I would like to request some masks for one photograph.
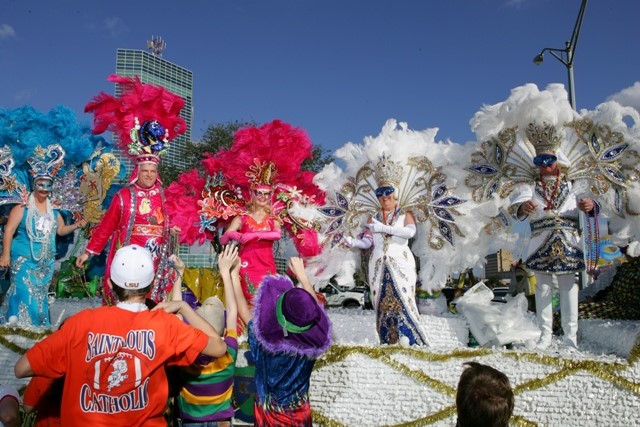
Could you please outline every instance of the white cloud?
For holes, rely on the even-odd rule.
[[[0,40],[3,39],[15,38],[17,36],[13,27],[7,24],[0,24]]]
[[[109,17],[104,19],[104,28],[109,32],[112,37],[116,37],[124,33],[129,32],[123,21],[118,17]]]
[[[606,101],[615,101],[624,106],[629,106],[634,108],[640,112],[640,81],[636,81],[633,85],[622,90],[608,97]]]

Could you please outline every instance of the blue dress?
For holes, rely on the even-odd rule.
[[[0,309],[0,321],[7,322],[11,316],[16,316],[20,326],[50,326],[49,306],[47,297],[54,270],[55,245],[58,211],[53,209],[52,214],[41,214],[36,210],[31,221],[31,225],[27,231],[27,222],[29,209],[25,207],[22,219],[14,236],[11,247],[11,282]]]

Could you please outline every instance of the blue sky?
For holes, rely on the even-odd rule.
[[[102,90],[113,92],[105,77],[115,70],[116,48],[144,49],[150,36],[162,36],[168,45],[163,57],[192,70],[195,80],[193,136],[198,138],[209,123],[251,119],[261,123],[277,118],[307,129],[313,141],[332,151],[349,141],[360,142],[366,135],[377,135],[388,117],[408,122],[411,129],[440,128],[437,139],[462,143],[474,139],[468,121],[481,106],[505,100],[512,88],[532,81],[542,88],[553,82],[567,83],[566,67],[547,54],[544,64],[536,67],[531,60],[544,47],[562,48],[571,35],[581,0],[321,0],[224,0],[165,2],[124,1],[48,0],[4,0],[0,17],[0,106],[13,108],[28,103],[43,111],[62,103],[77,111],[82,119],[91,119],[81,112],[90,98]],[[612,96],[636,102],[640,97],[640,28],[640,2],[636,0],[590,0],[587,7],[575,59],[575,79],[578,107],[591,109]]]

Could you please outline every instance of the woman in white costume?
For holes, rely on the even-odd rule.
[[[376,328],[381,344],[424,345],[428,343],[425,333],[419,323],[419,317],[415,297],[415,289],[417,278],[415,260],[407,242],[416,234],[415,220],[412,213],[401,208],[395,196],[395,189],[402,175],[402,167],[391,161],[383,159],[376,166],[375,174],[378,185],[375,194],[380,204],[381,210],[368,220],[365,231],[361,239],[355,239],[345,236],[346,246],[364,249],[372,248],[368,269],[373,304],[376,315]]]

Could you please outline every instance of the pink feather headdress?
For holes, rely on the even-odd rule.
[[[162,87],[149,84],[143,84],[137,76],[133,78],[111,75],[108,80],[120,85],[122,92],[120,97],[115,97],[103,92],[94,97],[85,107],[85,112],[93,113],[94,117],[92,133],[99,134],[108,130],[116,134],[118,147],[122,150],[138,164],[147,163],[159,163],[161,156],[165,155],[169,148],[170,141],[186,131],[186,122],[179,115],[185,103],[183,99]]]
[[[202,162],[202,169],[208,176],[206,182],[198,170],[191,171],[169,186],[167,193],[167,210],[172,218],[182,219],[180,241],[189,243],[202,239],[217,227],[224,227],[234,216],[246,212],[246,201],[250,199],[250,190],[267,187],[274,192],[272,202],[272,215],[282,222],[283,228],[291,235],[300,255],[304,257],[316,255],[321,251],[317,236],[317,226],[313,222],[295,217],[289,212],[294,204],[313,205],[324,202],[324,194],[311,182],[315,173],[301,170],[303,161],[312,157],[312,143],[304,130],[278,120],[275,120],[260,127],[247,127],[237,131],[231,148],[206,157]],[[196,188],[202,190],[202,197],[193,207],[185,208],[183,194],[187,193],[190,201],[192,193],[195,198]],[[168,200],[175,196],[175,205]]]

